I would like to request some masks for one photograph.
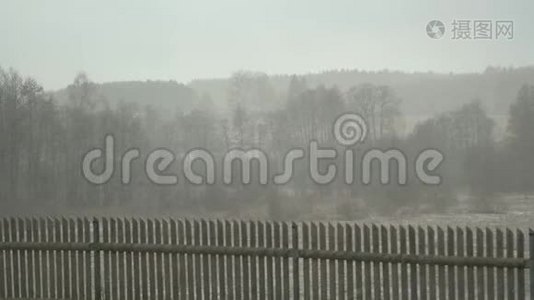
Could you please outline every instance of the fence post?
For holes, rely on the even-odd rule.
[[[530,229],[529,232],[529,261],[528,265],[529,271],[529,275],[530,279],[529,280],[530,284],[529,289],[530,287],[530,300],[534,300],[534,230]]]
[[[94,265],[94,278],[93,276],[94,284],[94,296],[95,300],[99,300],[102,298],[101,289],[101,272],[100,255],[100,251],[96,247],[93,251]],[[100,243],[100,230],[98,218],[93,218],[93,245],[96,246]]]
[[[292,247],[294,250],[295,255],[293,257],[293,297],[294,300],[300,299],[300,281],[299,262],[299,258],[298,253],[299,243],[298,224],[296,223],[292,223],[292,236],[293,242]]]

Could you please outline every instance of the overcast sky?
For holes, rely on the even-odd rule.
[[[483,71],[487,65],[514,66],[530,65],[534,63],[534,0],[506,1],[477,0],[428,1],[285,0],[235,0],[231,1],[211,0],[180,1],[176,0],[126,0],[122,1],[100,0],[83,1],[69,0],[0,0],[0,65],[4,68],[12,67],[25,75],[32,75],[48,89],[60,88],[71,82],[77,72],[84,70],[96,82],[125,80],[175,79],[184,83],[196,78],[225,77],[240,69],[264,71],[270,74],[314,72],[340,68],[375,70],[386,69],[412,71],[464,72]],[[452,40],[450,29],[454,19],[514,20],[514,40]],[[447,30],[445,37],[438,40],[429,39],[425,31],[426,24],[433,19],[443,20]]]

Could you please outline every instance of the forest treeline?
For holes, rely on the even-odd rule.
[[[177,102],[186,101],[188,107],[163,113],[157,108],[124,98],[111,100],[84,74],[79,74],[61,94],[48,92],[33,79],[24,77],[13,70],[0,70],[0,210],[4,213],[16,212],[25,213],[65,210],[82,212],[87,210],[137,212],[156,211],[185,214],[263,215],[279,219],[325,214],[351,219],[373,214],[387,215],[420,212],[445,212],[464,204],[464,209],[479,211],[494,211],[502,208],[502,198],[511,194],[528,195],[534,187],[534,86],[526,83],[516,91],[515,99],[502,99],[503,103],[512,103],[506,112],[508,119],[504,136],[495,134],[496,121],[487,113],[483,97],[487,90],[480,96],[418,123],[406,133],[406,99],[400,96],[392,85],[374,82],[335,86],[310,84],[305,77],[291,76],[285,90],[276,89],[267,75],[253,72],[236,72],[228,81],[223,96],[226,109],[219,109],[211,96],[195,90],[181,93]],[[292,148],[306,148],[313,139],[322,146],[343,149],[334,139],[331,130],[336,117],[345,112],[357,112],[367,121],[369,131],[365,144],[352,146],[357,154],[371,148],[402,150],[409,158],[428,148],[439,149],[446,157],[438,171],[442,178],[440,186],[426,186],[416,181],[408,181],[407,185],[373,183],[369,185],[347,184],[340,178],[327,185],[319,185],[310,180],[306,159],[296,165],[294,178],[286,185],[260,185],[253,171],[253,182],[248,185],[238,184],[226,185],[220,180],[214,185],[192,185],[181,179],[177,185],[161,186],[150,182],[144,174],[143,157],[157,148],[170,149],[177,157],[177,162],[163,172],[182,173],[178,159],[194,148],[208,149],[217,159],[230,149],[261,149],[269,155],[270,170],[280,170],[285,153]],[[107,133],[115,136],[115,151],[118,157],[128,149],[139,148],[142,158],[133,164],[132,182],[124,185],[116,173],[107,184],[95,185],[84,180],[81,170],[82,158],[91,149],[102,147]],[[150,93],[135,97],[146,97],[149,104],[152,100]],[[120,160],[116,159],[116,170],[120,170]],[[409,178],[415,177],[411,168]]]

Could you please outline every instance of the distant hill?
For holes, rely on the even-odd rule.
[[[411,73],[386,71],[372,72],[353,70],[330,71],[316,74],[303,74],[310,87],[321,85],[338,87],[343,91],[355,85],[366,83],[391,86],[403,101],[402,110],[409,115],[431,115],[456,108],[462,104],[475,99],[480,99],[490,114],[507,114],[510,103],[514,100],[520,87],[524,84],[534,84],[534,67],[514,68],[495,68],[489,67],[482,73],[443,74],[430,72],[426,73]],[[199,93],[209,94],[215,103],[225,101],[229,81],[224,79],[194,80],[188,85]],[[275,89],[281,92],[286,91],[290,80],[291,75],[270,76],[270,80]]]
[[[96,84],[96,92],[98,96],[107,100],[112,106],[116,105],[120,101],[136,103],[142,107],[149,105],[165,113],[173,113],[177,111],[190,111],[199,101],[197,94],[193,89],[183,84],[172,81],[126,81],[124,82],[113,82]],[[54,93],[60,103],[68,101],[68,93],[66,89],[62,89]]]
[[[483,73],[442,74],[429,72],[425,73],[418,72],[412,73],[385,70],[383,71],[371,72],[355,70],[342,70],[311,74],[303,74],[310,88],[323,84],[328,87],[337,86],[342,92],[353,86],[365,83],[391,86],[402,101],[401,108],[406,118],[408,128],[412,127],[416,122],[443,112],[452,110],[474,99],[479,99],[492,117],[497,120],[501,128],[504,126],[510,105],[515,99],[518,91],[523,84],[534,84],[534,67],[510,68],[500,68],[488,67]],[[166,114],[181,111],[187,112],[196,107],[207,107],[222,110],[226,109],[229,84],[228,78],[206,79],[195,80],[186,85],[172,81],[138,81],[116,82],[97,84],[98,93],[113,105],[119,101],[135,102],[142,106],[150,105]],[[279,104],[285,98],[291,75],[271,75],[268,80],[274,89],[277,99],[272,100]],[[56,92],[56,97],[61,101],[67,101],[66,89]]]

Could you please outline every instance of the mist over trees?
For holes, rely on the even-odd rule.
[[[65,90],[48,92],[33,79],[24,77],[13,70],[0,70],[0,210],[4,213],[34,213],[50,211],[81,212],[196,214],[234,216],[266,216],[277,219],[323,216],[351,219],[372,215],[389,215],[425,212],[444,212],[459,209],[481,212],[491,212],[506,209],[499,200],[505,195],[516,194],[526,195],[533,192],[534,162],[534,84],[534,69],[489,69],[482,74],[447,75],[435,74],[373,73],[343,71],[301,76],[269,76],[264,73],[241,71],[224,81],[196,81],[187,86],[174,82],[152,81],[96,84],[81,72]],[[296,162],[292,180],[284,185],[261,185],[258,179],[258,165],[252,164],[252,183],[223,184],[221,170],[217,170],[215,184],[194,185],[185,181],[180,163],[190,150],[199,148],[210,150],[218,163],[230,149],[260,149],[268,154],[270,175],[281,172],[285,153],[294,148],[306,149],[313,140],[323,147],[346,149],[335,141],[332,132],[334,122],[343,112],[356,112],[367,120],[368,134],[366,143],[350,147],[359,155],[372,148],[401,150],[410,158],[429,148],[439,149],[446,157],[439,169],[443,184],[430,187],[412,179],[405,186],[392,182],[384,186],[375,179],[370,185],[346,184],[340,175],[330,184],[318,185],[309,178],[309,165],[306,159]],[[115,173],[110,181],[102,185],[92,184],[83,178],[81,168],[83,156],[93,148],[102,148],[107,133],[115,137]],[[152,183],[145,175],[144,164],[147,154],[156,149],[167,149],[176,155],[176,161],[164,172],[178,175],[178,184],[165,186]],[[121,183],[121,154],[132,148],[138,149],[142,156],[132,163],[132,178],[129,184]],[[338,173],[343,173],[343,157],[337,157]],[[200,164],[194,164],[195,173],[204,174],[205,168]],[[414,170],[410,169],[408,177],[414,179]],[[236,183],[243,174],[235,173]],[[104,168],[100,161],[94,168]],[[323,171],[327,163],[318,165]],[[505,114],[506,122],[498,118]],[[488,81],[499,86],[488,86]]]

